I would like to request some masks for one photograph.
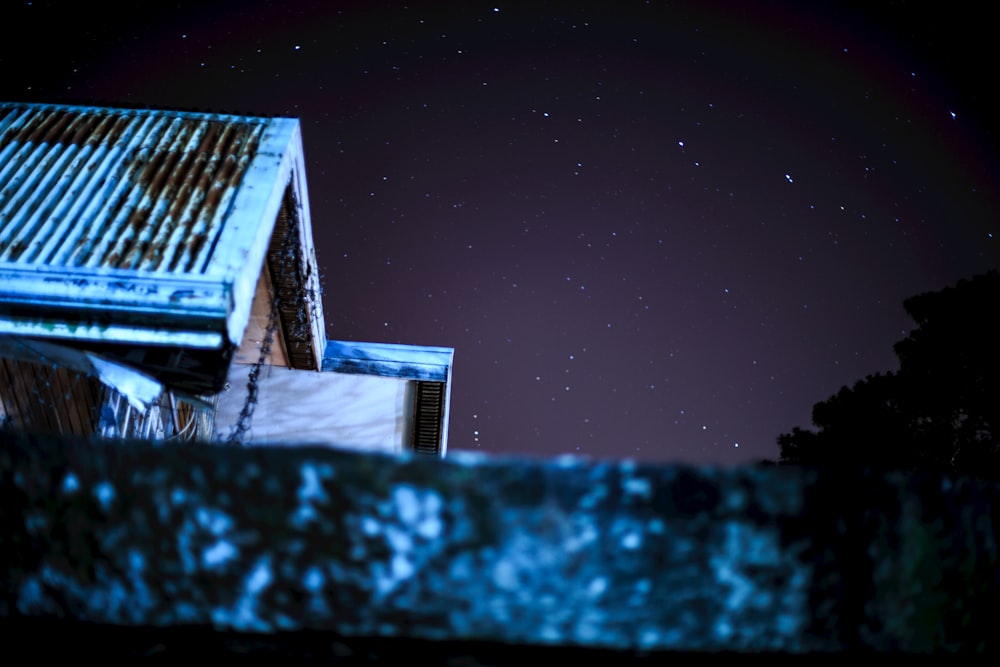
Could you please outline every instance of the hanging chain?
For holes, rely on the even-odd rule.
[[[272,302],[267,324],[265,335],[261,343],[259,356],[249,372],[247,384],[247,395],[238,418],[226,440],[226,445],[242,445],[251,426],[253,414],[257,405],[260,377],[271,351],[279,319],[278,315],[279,311],[276,290],[272,290]]]
[[[278,277],[283,276],[290,269],[296,269],[298,253],[298,236],[295,221],[290,221],[280,242],[278,250],[278,263],[269,289],[271,300],[265,334],[262,341],[258,358],[249,372],[247,384],[247,394],[238,418],[225,441],[227,445],[239,446],[245,442],[246,435],[250,431],[253,415],[258,401],[259,385],[264,367],[270,354],[277,330],[280,324],[281,298],[275,284]],[[267,271],[267,257],[262,270]]]

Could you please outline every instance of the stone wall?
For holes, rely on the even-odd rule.
[[[997,488],[981,481],[858,471],[820,471],[771,466],[704,468],[579,460],[530,461],[454,455],[443,461],[305,447],[234,447],[78,440],[4,434],[0,436],[0,620],[9,630],[46,624],[83,642],[112,634],[101,648],[133,646],[128,638],[144,632],[136,652],[165,647],[170,637],[199,636],[200,646],[253,646],[350,654],[423,641],[446,653],[470,645],[520,647],[520,653],[552,649],[614,652],[618,655],[755,653],[995,651],[1000,643],[992,626],[993,601],[999,593]]]

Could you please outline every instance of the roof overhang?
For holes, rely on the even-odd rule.
[[[68,340],[173,345],[207,349],[239,344],[249,319],[255,287],[269,247],[276,220],[290,188],[298,228],[310,229],[300,127],[298,119],[211,114],[192,112],[11,103],[0,103],[0,282],[0,333]]]
[[[0,334],[118,353],[130,347],[182,348],[195,356],[199,367],[218,381],[225,369],[211,369],[216,350],[219,365],[226,365],[242,340],[252,312],[256,287],[262,272],[282,270],[281,299],[286,313],[296,313],[297,326],[281,325],[297,351],[296,368],[320,368],[325,340],[318,271],[313,247],[300,124],[297,119],[179,111],[17,103],[0,104]],[[275,257],[293,256],[293,267],[276,263]],[[158,352],[157,366],[166,363]]]

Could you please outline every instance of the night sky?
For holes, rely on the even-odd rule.
[[[812,405],[866,375],[897,368],[892,346],[912,327],[902,300],[1000,266],[997,242],[998,153],[989,100],[996,67],[984,4],[887,2],[301,2],[180,2],[117,7],[111,3],[7,2],[0,23],[0,99],[296,116],[302,120],[311,211],[329,338],[455,347],[449,449],[546,457],[560,455],[728,465],[778,458],[777,435],[808,424]]]

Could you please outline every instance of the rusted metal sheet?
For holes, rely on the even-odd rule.
[[[98,109],[75,111],[29,106],[7,110],[0,141],[3,235],[0,239],[0,261],[28,265],[113,268],[189,274],[203,272],[208,253],[224,219],[223,207],[231,201],[253,156],[257,153],[264,126],[260,119],[219,119],[208,116],[156,114]]]
[[[265,260],[278,213],[291,200],[295,208],[287,213],[299,228],[309,228],[303,163],[299,123],[296,119],[212,114],[177,111],[12,103],[0,103],[0,333],[117,343],[166,344],[205,349],[239,344],[250,315],[255,286]]]
[[[366,374],[434,382],[445,382],[449,380],[455,349],[448,347],[416,346],[400,344],[329,340],[324,351],[322,370],[330,372]]]

